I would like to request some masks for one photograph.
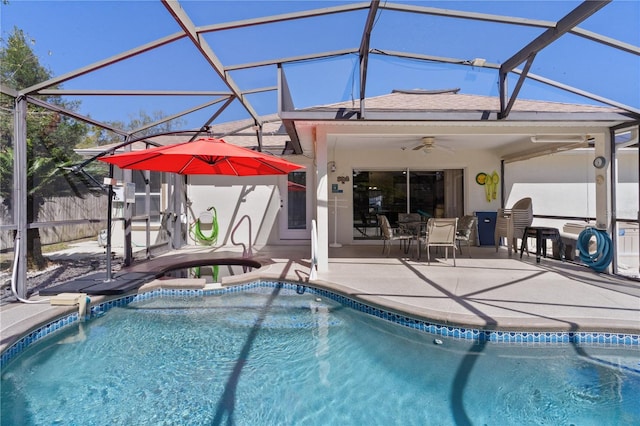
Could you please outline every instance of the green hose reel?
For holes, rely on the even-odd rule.
[[[217,243],[218,236],[219,232],[219,227],[217,217],[217,210],[213,206],[208,209],[206,214],[204,213],[199,216],[190,228],[190,234],[192,239],[197,242],[204,245],[213,245]],[[211,230],[209,235],[205,235],[202,229],[203,219],[202,221],[204,215],[210,216],[211,220]]]

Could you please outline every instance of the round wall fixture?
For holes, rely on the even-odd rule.
[[[485,173],[481,172],[477,174],[475,179],[477,184],[480,185],[485,185],[487,179],[487,175]]]
[[[595,167],[599,169],[604,168],[606,164],[606,158],[602,156],[597,156],[593,161],[594,168]]]

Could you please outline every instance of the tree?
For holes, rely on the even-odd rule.
[[[88,129],[86,124],[44,108],[29,104],[27,112],[27,223],[38,222],[40,208],[48,197],[69,195],[84,196],[91,189],[84,184],[81,178],[63,167],[76,162],[80,159],[72,150],[85,136]],[[50,79],[52,75],[50,71],[41,65],[28,43],[22,30],[15,28],[0,49],[0,83],[5,86],[20,90]],[[14,110],[14,99],[3,94],[0,99],[0,103],[3,113],[0,117],[0,196],[7,207],[11,208],[13,184],[13,115],[4,112]],[[39,229],[28,229],[27,237],[28,268],[44,269],[48,263],[42,254]],[[80,105],[76,102],[65,102],[58,96],[40,96],[42,100],[69,110],[76,110]]]
[[[129,132],[133,132],[142,127],[162,120],[165,115],[162,111],[155,111],[150,115],[143,110],[139,110],[137,114],[130,114],[128,124],[121,121],[108,121],[104,123],[116,128]],[[117,144],[123,142],[122,136],[101,127],[89,125],[89,133],[84,142],[76,148],[87,148]],[[185,119],[177,118],[168,121],[141,131],[133,133],[132,137],[137,139],[142,137],[165,133],[184,127],[185,123]]]

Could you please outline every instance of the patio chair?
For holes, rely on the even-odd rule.
[[[506,238],[508,250],[508,255],[511,256],[513,247],[517,253],[518,249],[517,240],[524,237],[525,228],[531,225],[533,221],[532,199],[528,197],[516,202],[511,209],[498,209],[496,221],[495,232],[494,238],[497,252],[502,238]]]
[[[390,254],[391,246],[392,242],[396,240],[401,241],[405,248],[405,254],[409,250],[413,234],[404,232],[398,228],[392,228],[386,215],[377,215],[379,225],[383,241],[383,253]]]
[[[448,250],[450,246],[452,248],[454,268],[456,265],[456,258],[455,253],[457,248],[456,243],[456,231],[458,218],[432,218],[428,221],[425,247],[427,254],[428,265],[430,262],[430,247],[445,247],[445,260],[448,260]]]
[[[398,226],[401,232],[405,234],[413,234],[416,239],[420,237],[421,231],[424,223],[421,216],[417,213],[398,213]]]
[[[456,238],[457,243],[461,253],[462,253],[461,244],[464,243],[467,245],[468,255],[471,259],[470,247],[471,243],[472,235],[477,235],[477,220],[477,216],[471,215],[466,215],[459,219],[457,227]],[[472,232],[475,230],[476,232]]]

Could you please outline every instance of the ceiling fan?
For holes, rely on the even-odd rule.
[[[438,149],[446,151],[453,154],[453,149],[436,145],[435,137],[431,136],[427,136],[422,138],[420,144],[412,148],[414,150],[423,150],[423,152],[428,153],[432,152],[434,149]]]

